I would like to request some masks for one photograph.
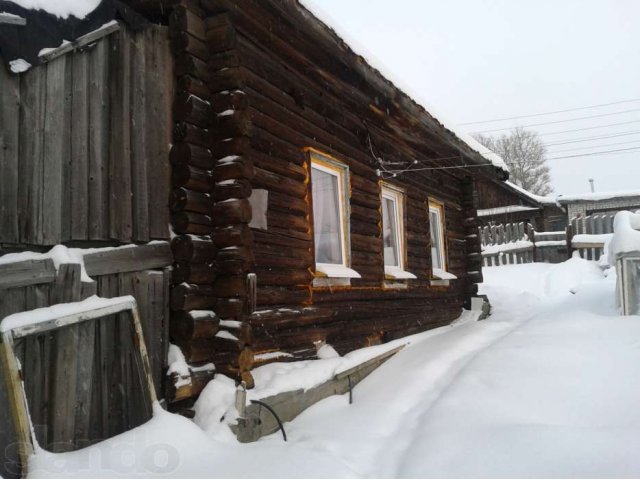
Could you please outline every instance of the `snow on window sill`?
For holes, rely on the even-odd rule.
[[[316,277],[341,278],[361,278],[361,276],[358,272],[343,265],[334,264],[316,263]]]
[[[434,268],[432,271],[432,278],[438,280],[453,280],[458,278],[454,275],[441,269]]]
[[[396,266],[385,266],[385,279],[392,280],[399,280],[418,279],[415,275],[409,272],[405,271],[400,268]]]

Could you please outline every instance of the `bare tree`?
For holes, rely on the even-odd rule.
[[[535,132],[525,130],[521,127],[517,127],[511,133],[496,137],[485,136],[478,134],[473,137],[482,144],[502,157],[507,163],[510,170],[510,180],[526,190],[539,195],[546,195],[552,192],[550,173],[549,167],[546,163],[546,147]]]

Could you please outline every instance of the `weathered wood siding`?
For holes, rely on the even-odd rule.
[[[168,154],[171,128],[172,61],[166,27],[152,27],[134,34],[122,26],[120,30],[79,51],[71,52],[17,76],[0,67],[0,232],[0,244],[17,244],[46,246],[64,242],[89,240],[127,242],[169,238],[167,201],[169,180]]]

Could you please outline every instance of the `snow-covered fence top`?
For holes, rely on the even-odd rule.
[[[494,266],[505,264],[529,263],[533,261],[533,242],[531,241],[532,231],[532,226],[528,223],[521,222],[479,227],[479,233],[484,266]]]
[[[614,233],[608,244],[608,257],[610,266],[615,264],[617,275],[617,299],[623,315],[640,315],[640,213],[634,213],[627,211],[623,211],[616,214],[614,222]]]
[[[612,260],[624,256],[631,254],[640,256],[640,213],[634,213],[626,211],[616,213],[614,224],[614,233],[609,243],[609,247],[608,252]]]

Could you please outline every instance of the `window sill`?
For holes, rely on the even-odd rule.
[[[316,263],[316,277],[325,278],[343,278],[347,279],[354,278],[361,278],[361,276],[358,272],[343,265],[331,264]]]
[[[441,269],[432,269],[432,277],[430,281],[430,286],[441,286],[446,287],[450,286],[450,280],[454,280],[458,278],[454,275]]]
[[[403,270],[398,267],[392,266],[385,266],[385,280],[401,280],[418,279],[415,275],[409,272]]]

